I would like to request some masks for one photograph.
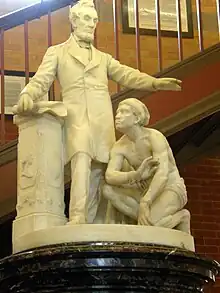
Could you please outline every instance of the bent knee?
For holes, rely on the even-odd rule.
[[[186,218],[190,219],[191,218],[191,214],[190,213],[187,209],[183,209],[182,211],[184,219],[185,218]]]

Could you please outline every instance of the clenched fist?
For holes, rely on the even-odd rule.
[[[20,98],[18,102],[17,109],[17,111],[18,113],[27,112],[32,110],[34,105],[33,101],[29,95],[25,94],[23,94]]]

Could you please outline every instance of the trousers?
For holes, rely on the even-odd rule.
[[[96,215],[100,199],[100,195],[99,188],[100,182],[104,175],[105,164],[100,162],[94,161],[88,154],[79,152],[74,155],[71,161],[71,178],[72,178],[70,194],[69,217],[69,223],[76,224],[93,223]]]

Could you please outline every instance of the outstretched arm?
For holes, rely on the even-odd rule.
[[[123,65],[118,61],[114,59],[111,55],[108,55],[108,77],[114,81],[127,88],[142,90],[152,91],[163,90],[170,90],[177,91],[181,90],[181,81],[173,78],[156,78],[151,76],[136,69]]]
[[[113,57],[109,55],[108,70],[108,74],[109,78],[123,86],[127,88],[136,88],[134,89],[144,90],[155,91],[156,89],[153,84],[153,82],[157,79],[147,74],[143,73],[136,69],[123,65],[118,61],[113,58]]]

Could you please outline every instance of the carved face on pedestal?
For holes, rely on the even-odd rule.
[[[87,5],[81,5],[76,8],[74,6],[70,11],[70,21],[72,25],[74,31],[74,35],[76,35],[78,39],[82,40],[82,41],[90,43],[94,40],[94,35],[95,31],[98,21],[98,16],[96,11],[94,7]]]

